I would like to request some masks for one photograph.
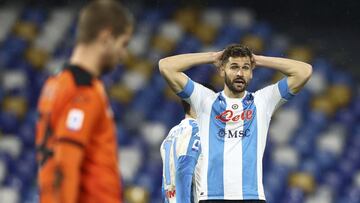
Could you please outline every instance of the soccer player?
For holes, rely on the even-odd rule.
[[[162,190],[163,194],[164,202],[169,203],[184,203],[197,202],[197,190],[195,182],[197,176],[193,173],[199,173],[200,166],[196,164],[201,153],[201,148],[200,139],[198,133],[199,131],[195,112],[191,107],[189,103],[182,101],[185,117],[179,124],[173,127],[161,145],[160,150],[163,166]],[[214,87],[208,84],[203,85],[214,91]]]
[[[159,65],[160,72],[165,78],[175,93],[185,100],[189,102],[197,115],[203,158],[198,160],[201,167],[199,191],[200,203],[225,202],[265,202],[265,197],[262,180],[262,159],[265,148],[267,134],[271,117],[277,107],[294,96],[304,85],[312,74],[312,68],[309,64],[294,60],[282,58],[255,55],[247,48],[238,44],[227,46],[223,51],[215,52],[184,54],[168,57],[160,60]],[[183,72],[196,65],[212,63],[218,66],[220,74],[224,79],[224,91],[215,93],[188,78]],[[254,92],[248,92],[246,89],[253,76],[253,70],[256,65],[280,71],[287,76],[276,83]]]
[[[44,85],[38,104],[39,118],[37,122],[36,136],[37,156],[39,167],[38,179],[41,203],[122,203],[121,191],[120,174],[118,170],[116,128],[108,99],[105,92],[103,84],[99,79],[102,74],[114,68],[126,54],[126,47],[132,34],[132,18],[127,10],[118,2],[114,0],[91,1],[82,9],[78,20],[76,44],[69,62],[60,73],[49,78]]]
[[[195,113],[187,102],[181,101],[185,112],[185,117],[179,124],[172,128],[167,136],[161,145],[160,151],[163,163],[163,174],[162,189],[164,201],[166,203],[188,203],[192,202],[192,188],[193,176],[199,155],[200,155],[200,139],[198,135],[199,131]]]

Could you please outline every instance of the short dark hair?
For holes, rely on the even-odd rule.
[[[190,112],[191,107],[190,104],[183,100],[181,100],[182,106],[185,114],[189,114]],[[216,89],[214,88],[215,87],[207,83],[200,83],[205,87],[206,87],[211,90],[215,92],[216,92]]]
[[[247,47],[243,45],[239,44],[231,44],[225,48],[220,58],[220,66],[222,66],[227,63],[229,58],[232,57],[249,57],[251,61],[251,65],[253,65],[253,59],[252,61],[253,56],[252,55],[252,51]]]
[[[115,0],[93,0],[82,9],[78,20],[77,31],[77,42],[84,43],[88,43],[94,40],[102,29],[107,28],[111,29],[113,35],[117,36],[125,32],[126,28],[133,24],[133,18],[130,12],[119,2]]]

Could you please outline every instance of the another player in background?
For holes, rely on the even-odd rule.
[[[195,187],[196,175],[198,176],[200,166],[197,163],[201,150],[200,139],[198,135],[198,125],[196,119],[196,115],[194,111],[186,101],[182,101],[185,117],[179,124],[172,128],[167,136],[161,145],[160,151],[163,164],[162,190],[163,194],[164,202],[169,203],[184,203],[197,202],[197,192]],[[209,88],[214,91],[213,87],[209,85],[205,85]]]
[[[38,179],[41,203],[122,203],[121,181],[118,166],[116,130],[111,108],[102,83],[98,78],[104,73],[113,69],[126,54],[126,47],[132,34],[133,24],[131,15],[120,3],[114,0],[101,0],[92,1],[81,10],[77,27],[77,40],[69,62],[60,73],[49,78],[44,85],[39,101],[38,108],[39,116],[36,133],[37,158],[39,163],[39,170]]]
[[[192,202],[192,188],[193,176],[201,148],[200,143],[200,139],[198,135],[198,125],[196,121],[196,115],[187,102],[181,101],[185,112],[185,117],[177,126],[173,127],[161,145],[160,151],[163,163],[163,172],[162,189],[164,201],[166,203],[188,203]]]
[[[200,201],[209,203],[218,202],[253,202],[265,202],[265,197],[262,180],[262,159],[265,148],[267,134],[271,117],[277,107],[294,96],[304,85],[311,75],[312,71],[311,65],[298,61],[289,59],[254,55],[249,49],[239,44],[227,46],[222,52],[195,53],[178,55],[165,58],[159,61],[159,69],[175,93],[185,100],[189,102],[197,114],[203,158],[198,160],[201,164],[200,187]],[[215,93],[188,78],[183,72],[196,65],[209,63],[216,64],[222,77],[224,77],[224,91]],[[275,83],[253,93],[245,90],[253,76],[253,70],[256,65],[280,71],[287,76]]]

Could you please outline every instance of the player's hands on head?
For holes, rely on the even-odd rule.
[[[220,50],[222,51],[214,52],[212,53],[213,63],[218,69],[221,65],[221,63],[220,59],[224,51],[225,50]]]
[[[252,55],[252,56],[250,60],[251,60],[252,67],[254,70],[257,64],[258,66],[257,62],[257,58],[260,56],[253,54]]]

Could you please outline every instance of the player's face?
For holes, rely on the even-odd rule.
[[[225,80],[225,84],[232,92],[236,93],[240,93],[246,90],[247,87],[252,78],[252,69],[251,62],[249,57],[230,57],[228,61],[220,71]]]
[[[124,33],[120,35],[117,37],[112,37],[111,41],[108,45],[108,47],[106,55],[104,58],[103,73],[106,72],[110,71],[116,67],[116,65],[120,63],[127,55],[127,47],[132,35],[133,31],[133,30],[132,26],[128,26]]]

